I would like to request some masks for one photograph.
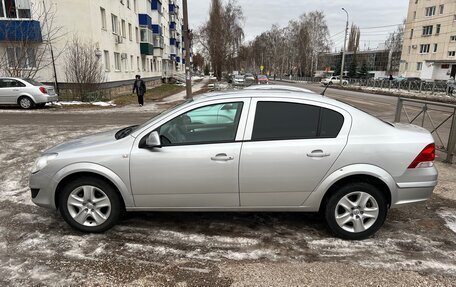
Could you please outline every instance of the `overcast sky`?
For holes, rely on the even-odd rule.
[[[273,24],[277,24],[282,27],[287,25],[289,20],[299,18],[303,13],[318,10],[323,11],[326,17],[332,39],[337,47],[341,47],[343,43],[346,14],[340,9],[343,7],[349,12],[350,24],[353,22],[361,28],[361,39],[360,48],[375,48],[387,38],[388,33],[394,31],[396,27],[388,27],[372,29],[362,29],[366,28],[390,25],[401,23],[406,16],[409,0],[289,0],[263,0],[259,1],[251,0],[237,0],[243,9],[245,18],[244,29],[246,36],[246,40],[251,40],[256,36],[269,29]],[[198,27],[208,19],[208,15],[210,0],[188,0],[190,25],[194,29]]]

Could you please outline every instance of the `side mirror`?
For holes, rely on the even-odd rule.
[[[146,148],[160,148],[162,147],[160,137],[157,131],[154,131],[150,133],[146,140],[145,145]]]

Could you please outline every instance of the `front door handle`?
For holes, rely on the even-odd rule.
[[[218,154],[212,157],[211,158],[212,161],[229,161],[234,159],[234,157],[232,156],[227,156],[227,154],[223,153],[219,153],[221,154]]]
[[[321,158],[330,156],[330,153],[324,153],[324,151],[320,149],[316,150],[314,150],[310,153],[307,153],[308,158],[309,157],[316,158]]]
[[[13,89],[13,91],[19,91],[19,89]]]

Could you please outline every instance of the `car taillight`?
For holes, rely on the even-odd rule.
[[[433,166],[433,162],[435,159],[435,144],[433,143],[428,145],[427,145],[414,160],[409,166],[408,168],[416,168],[429,167]]]
[[[39,87],[39,89],[43,94],[47,94],[47,90],[43,87]]]

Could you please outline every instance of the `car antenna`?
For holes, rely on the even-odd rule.
[[[326,88],[322,91],[321,95],[324,96],[327,89],[332,83],[330,82],[324,87]]]

